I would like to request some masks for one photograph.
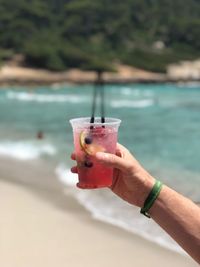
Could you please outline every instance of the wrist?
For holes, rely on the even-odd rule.
[[[142,181],[141,186],[139,190],[139,192],[137,192],[138,197],[136,201],[136,205],[141,208],[143,207],[146,199],[153,187],[155,183],[155,179],[151,176],[149,175]]]
[[[155,180],[155,181],[154,185],[149,194],[144,203],[144,206],[141,208],[140,213],[144,215],[149,218],[151,218],[151,217],[149,213],[150,208],[154,205],[154,203],[158,197],[162,188],[163,183],[158,180]]]

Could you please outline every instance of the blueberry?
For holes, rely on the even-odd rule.
[[[84,143],[88,145],[92,143],[92,138],[88,136],[87,138],[86,136],[84,141],[86,142]]]
[[[85,167],[90,168],[93,166],[93,163],[89,161],[85,161],[84,164]]]

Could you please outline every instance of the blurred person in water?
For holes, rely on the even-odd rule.
[[[37,132],[37,139],[44,139],[44,135],[42,131],[41,130]]]

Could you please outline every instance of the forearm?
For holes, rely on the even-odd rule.
[[[200,208],[191,201],[164,185],[158,197],[151,208],[148,212],[155,221],[178,243],[182,246],[185,251],[199,263],[200,263]],[[99,152],[95,156],[102,163],[114,168],[113,183],[111,187],[111,190],[120,197],[131,204],[135,205],[139,207],[144,207],[145,200],[148,196],[155,182],[155,180],[139,163],[124,146],[118,145],[118,150],[117,155]]]
[[[149,212],[151,216],[173,239],[192,257],[200,264],[200,208],[188,199],[179,194],[173,190],[166,186],[163,186],[159,196],[152,207]]]

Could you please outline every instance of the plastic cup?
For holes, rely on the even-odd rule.
[[[105,123],[101,124],[101,118],[95,118],[95,123],[90,123],[90,118],[89,117],[85,118],[76,118],[70,120],[73,130],[74,144],[75,148],[76,158],[78,169],[78,175],[79,181],[76,186],[83,189],[91,189],[95,188],[108,187],[112,185],[113,169],[104,165],[96,160],[94,156],[97,152],[105,152],[115,154],[116,152],[116,146],[117,140],[118,130],[121,120],[114,118],[105,118]]]

